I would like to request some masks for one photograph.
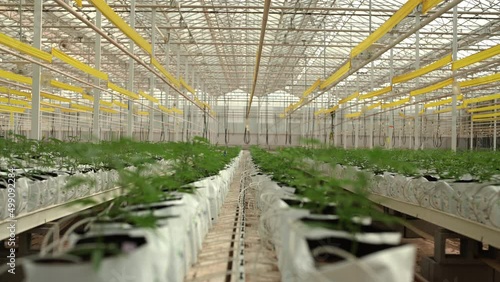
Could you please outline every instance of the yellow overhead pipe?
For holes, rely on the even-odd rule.
[[[23,113],[25,112],[25,108],[18,107],[12,106],[0,105],[0,110],[3,110],[9,112],[19,113]]]
[[[305,90],[302,96],[303,98],[304,96],[304,98],[308,96],[319,87],[321,83],[321,79],[319,79],[314,83],[309,87],[309,88]]]
[[[98,78],[102,80],[108,80],[108,75],[105,73],[93,68],[86,64],[85,64],[74,58],[55,48],[52,48],[52,55],[62,61],[86,73]]]
[[[375,103],[371,105],[364,107],[363,111],[369,111],[378,107],[381,106],[382,103],[380,102],[376,102],[378,103]]]
[[[467,99],[466,99],[462,102],[466,105],[473,103],[475,103],[487,101],[493,100],[500,99],[500,93],[498,94],[487,95],[485,96],[479,97]]]
[[[9,71],[1,70],[0,71],[0,78],[4,78],[10,80],[25,84],[29,84],[30,86],[32,83],[32,78],[30,77],[20,75]]]
[[[159,100],[156,98],[148,94],[143,91],[139,91],[139,95],[150,101],[154,103],[159,103]]]
[[[340,100],[339,103],[339,104],[343,104],[348,102],[354,99],[359,97],[360,93],[358,92],[356,92],[352,94],[347,97]]]
[[[452,103],[453,99],[452,101],[453,98],[449,98],[442,100],[428,103],[424,104],[424,108],[429,108],[436,107],[438,106],[447,104]],[[462,94],[457,96],[457,100],[461,100],[463,99],[463,95]]]
[[[15,49],[20,52],[50,63],[52,62],[52,55],[49,53],[45,52],[13,38],[5,34],[1,33],[0,34],[0,44],[4,45],[13,49]]]
[[[122,108],[127,109],[128,109],[128,105],[125,103],[123,103],[117,100],[114,100],[113,103],[114,104]]]
[[[0,86],[0,93],[4,93],[10,95],[10,94],[18,96],[25,97],[29,99],[31,99],[31,93],[21,91]]]
[[[141,115],[146,116],[144,115],[149,115],[149,112],[147,111],[138,111],[137,114],[139,115]]]
[[[422,7],[422,14],[425,14],[434,7],[438,5],[443,0],[423,0]]]
[[[392,81],[393,84],[401,83],[415,78],[421,76],[430,72],[441,68],[452,62],[452,55],[450,54],[435,62],[416,70],[393,78]]]
[[[71,91],[77,93],[83,93],[84,91],[85,90],[81,87],[74,86],[69,84],[63,83],[56,80],[51,80],[50,82],[51,86],[62,89]]]
[[[460,82],[459,81],[459,86],[462,88],[475,86],[492,83],[498,81],[500,81],[500,73],[496,73],[491,75],[477,78]]]
[[[154,58],[151,58],[151,65],[152,65],[158,69],[164,76],[168,80],[175,86],[178,88],[180,87],[180,82],[169,72]]]
[[[193,94],[195,94],[195,91],[181,76],[179,80],[181,85],[189,92]]]
[[[322,82],[320,84],[320,86],[319,86],[321,90],[325,89],[329,86],[337,81],[349,71],[351,67],[351,62],[350,60],[341,67],[334,73]]]
[[[40,95],[41,97],[53,100],[55,100],[63,102],[71,102],[71,99],[56,95],[44,92],[41,92]]]
[[[120,87],[119,86],[108,81],[108,88],[113,90],[117,92],[127,96],[134,100],[141,98],[139,96],[133,92]]]
[[[383,104],[381,106],[382,109],[385,109],[395,107],[406,103],[410,101],[411,98],[409,97],[407,98],[406,98],[394,101],[389,103]]]
[[[251,91],[249,99],[247,106],[246,117],[246,123],[248,123],[248,118],[250,114],[250,111],[253,100],[254,95],[257,82],[260,65],[261,56],[264,42],[267,23],[271,4],[271,0],[265,0],[261,28],[259,43],[257,50],[256,58],[256,62],[254,71],[253,80]],[[248,127],[248,124],[245,125]]]
[[[0,102],[9,104],[14,105],[29,106],[30,104],[30,102],[26,100],[11,99],[6,97],[0,97]]]
[[[88,112],[93,112],[93,108],[88,106],[80,105],[82,104],[71,103],[70,106],[72,108],[85,111]]]
[[[424,94],[443,88],[452,84],[453,84],[453,79],[451,78],[433,85],[422,88],[415,90],[411,91],[410,94],[412,96],[416,96]]]
[[[488,118],[474,118],[473,116],[472,120],[478,122],[484,122],[499,121],[500,119],[500,117]]]
[[[345,115],[346,118],[357,118],[361,116],[362,112],[357,112],[355,113],[350,113]]]
[[[388,87],[383,88],[379,90],[373,91],[366,94],[360,95],[358,99],[361,100],[362,100],[378,96],[385,94],[392,91],[392,86],[388,86]]]
[[[149,54],[152,54],[152,45],[146,40],[134,29],[127,24],[111,7],[107,5],[105,1],[101,0],[87,0],[97,9],[112,23],[119,29],[129,38],[132,40],[140,47]]]
[[[475,108],[467,110],[467,112],[471,113],[475,112],[479,112],[495,110],[500,109],[500,105],[493,105],[495,106],[490,106]]]
[[[500,115],[500,113],[491,113],[489,114],[480,114],[472,115],[473,119],[489,118],[494,117],[499,117]]]
[[[158,105],[158,108],[164,112],[168,114],[172,114],[173,112],[172,110],[162,105]]]
[[[405,4],[384,23],[364,40],[362,42],[352,49],[350,57],[353,58],[357,56],[367,49],[367,48],[380,39],[391,30],[413,11],[418,5],[422,3],[422,0],[408,0]]]
[[[500,54],[500,44],[485,50],[466,57],[452,63],[452,70],[456,70],[470,65],[487,59]]]

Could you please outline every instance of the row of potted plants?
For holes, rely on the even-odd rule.
[[[94,144],[78,143],[69,144],[55,140],[33,142],[55,158],[74,159],[75,167],[87,166],[95,169],[113,171],[116,177],[112,185],[119,188],[122,195],[100,206],[99,210],[85,216],[83,220],[72,226],[59,242],[50,242],[47,236],[40,255],[24,260],[27,281],[52,281],[56,279],[79,281],[182,281],[189,267],[196,259],[203,237],[216,219],[238,161],[238,148],[222,148],[211,145],[206,139],[195,137],[192,142],[178,143],[147,143],[124,140]],[[63,190],[87,186],[97,190],[98,182],[91,178],[74,175],[68,177]],[[23,164],[40,164],[23,154]],[[42,167],[56,166],[64,162],[58,159]],[[9,162],[19,157],[10,155],[4,158]],[[59,144],[50,149],[44,142]]]
[[[413,281],[413,271],[416,251],[414,246],[401,244],[401,234],[393,230],[399,220],[382,213],[367,199],[368,181],[365,174],[360,172],[349,178],[339,178],[323,173],[320,165],[305,158],[314,158],[314,154],[303,155],[304,149],[286,149],[271,153],[255,147],[250,151],[257,166],[252,185],[256,188],[259,207],[262,211],[261,222],[261,231],[276,249],[283,281]],[[344,188],[349,188],[353,193]]]

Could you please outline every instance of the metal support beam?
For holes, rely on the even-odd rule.
[[[41,138],[41,116],[40,105],[41,97],[40,99],[41,83],[41,66],[37,64],[32,64],[33,73],[32,76],[32,98],[31,107],[31,128],[30,137],[31,139],[40,140]],[[34,1],[34,28],[33,47],[41,50],[42,28],[42,23],[43,1]]]
[[[151,23],[151,33],[152,57],[155,57],[156,33],[155,25],[156,23],[156,8],[152,8]],[[150,142],[154,141],[154,113],[155,115],[154,107],[154,103],[151,101],[149,101],[149,107],[150,105],[149,114],[149,122],[148,139]],[[155,96],[155,84],[156,78],[155,74],[151,73],[150,74],[150,93],[148,93],[152,96]],[[153,0],[153,5],[156,4],[156,0]]]
[[[456,152],[457,148],[457,98],[459,94],[458,87],[455,81],[455,85],[453,87],[452,95],[451,130],[451,150]],[[457,56],[458,50],[458,9],[456,5],[453,9],[453,30],[452,53],[452,58],[455,62],[458,58]],[[454,77],[458,72],[454,69],[453,73]]]
[[[94,88],[93,115],[93,119],[92,128],[93,136],[91,136],[96,138],[95,142],[100,140],[100,118],[99,113],[100,115],[99,103],[101,94],[101,90],[97,88]],[[94,46],[95,56],[95,68],[100,71],[101,67],[101,36],[96,32],[95,48]],[[100,11],[96,10],[95,23],[96,27],[101,28],[102,22],[102,15]],[[100,86],[100,79],[95,77],[94,82],[95,85]]]
[[[128,103],[127,124],[127,128],[126,135],[129,138],[133,138],[133,127],[134,123],[133,110],[134,105],[133,100],[129,100]],[[129,61],[128,78],[127,89],[130,91],[134,91],[134,72],[135,64],[134,59],[130,56]],[[134,29],[135,23],[135,8],[136,0],[131,0],[130,9],[129,25]],[[134,51],[134,43],[131,38],[129,41],[129,50],[133,55]]]
[[[387,128],[388,130],[388,138],[386,144],[386,148],[390,149],[393,148],[393,143],[394,141],[392,137],[393,137],[394,129],[394,118],[393,111],[388,111],[387,114],[389,115]],[[390,52],[390,74],[389,79],[391,82],[394,75],[393,58],[393,49],[391,49]]]
[[[415,96],[416,102],[414,106],[415,107],[414,124],[414,149],[417,150],[420,148],[420,133],[421,127],[419,114],[420,110],[420,106],[418,101],[420,100],[419,96]],[[415,70],[420,68],[420,30],[415,31]],[[420,26],[420,13],[416,13],[415,18],[415,26]],[[419,84],[419,78],[417,77],[415,84],[415,88],[418,88]]]
[[[177,79],[180,80],[181,74],[180,59],[180,55],[181,49],[179,44],[177,44],[177,50],[176,48],[177,56],[176,64],[177,66]],[[178,120],[177,115],[178,114],[174,113],[174,141],[179,141],[178,126]],[[175,100],[174,107],[179,107],[179,95],[176,95]]]

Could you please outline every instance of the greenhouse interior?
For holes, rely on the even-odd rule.
[[[500,1],[490,0],[222,0],[0,0],[0,242],[0,281],[11,282],[218,282],[317,282],[500,282],[500,155],[497,150],[500,115]]]

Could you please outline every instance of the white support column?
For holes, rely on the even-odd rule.
[[[334,147],[336,147],[338,146],[339,134],[340,132],[338,123],[339,119],[339,115],[342,114],[342,105],[340,105],[338,111],[336,111],[334,118]]]
[[[387,128],[388,136],[386,144],[386,148],[389,149],[393,148],[393,141],[392,137],[394,132],[394,117],[392,111],[388,111],[387,114],[389,115]],[[390,77],[389,79],[391,82],[394,74],[393,59],[393,48],[391,48],[390,51]]]
[[[355,128],[355,134],[354,139],[355,137],[354,146],[355,148],[359,148],[359,136],[361,117],[362,119],[361,115],[360,117],[356,119]],[[356,75],[356,91],[359,92],[360,90],[360,82],[359,71]],[[359,112],[359,103],[360,102],[356,103],[356,112]]]
[[[40,99],[41,83],[41,66],[37,64],[32,64],[33,73],[32,76],[32,89],[31,128],[30,137],[31,139],[40,140],[41,138],[41,116],[40,105],[41,97]],[[34,1],[34,28],[33,47],[41,50],[42,28],[42,19],[43,1]]]
[[[168,36],[168,40],[165,45],[165,55],[166,57],[165,66],[168,70],[168,68],[170,64],[170,32],[166,35]],[[164,106],[168,108],[168,102],[170,94],[170,86],[166,84],[165,85],[165,95],[163,103],[163,107]],[[170,140],[170,133],[168,132],[169,128],[168,127],[167,129],[165,125],[162,125],[165,133],[165,140]],[[164,120],[164,124],[169,124],[170,122],[170,115],[168,115],[164,112],[162,110],[162,114],[166,120]]]
[[[349,129],[348,122],[348,120],[344,118],[343,121],[343,148],[346,149],[347,149],[347,137]],[[345,87],[346,96],[348,95],[347,90],[347,84]],[[345,111],[343,114],[345,118]]]
[[[93,134],[97,141],[101,140],[100,131],[100,110],[99,105],[101,93],[100,89],[94,89],[93,114],[93,119],[92,128]],[[95,36],[95,67],[97,70],[101,70],[101,36],[96,31]],[[96,10],[95,23],[96,27],[100,29],[102,22],[102,15],[100,11]],[[100,79],[95,77],[94,82],[95,85],[100,86]]]
[[[414,149],[417,150],[420,148],[420,124],[419,115],[420,109],[419,102],[417,101],[421,100],[416,96],[414,123],[414,134],[415,138]],[[420,67],[420,32],[418,29],[415,33],[416,40],[415,45],[415,54],[416,60],[415,65],[415,69],[419,69]],[[415,24],[417,27],[420,23],[420,14],[418,11],[415,16]],[[417,76],[415,84],[415,88],[418,88],[419,84],[419,79]]]
[[[370,117],[369,130],[369,141],[368,148],[373,149],[374,139],[374,117],[373,113]],[[372,60],[371,64],[370,73],[370,87],[373,92],[374,84],[374,79],[373,75],[374,69],[374,63]]]
[[[456,152],[457,148],[457,98],[459,94],[460,90],[458,85],[454,85],[453,88],[452,95],[451,130],[451,150]],[[457,6],[454,6],[453,11],[453,30],[452,53],[452,58],[454,62],[458,59],[457,55],[458,49],[458,10]],[[457,74],[456,70],[453,71],[453,77]]]
[[[497,120],[494,120],[493,123],[493,150],[496,151],[497,145]],[[497,99],[494,100],[496,106],[497,103]],[[496,108],[494,112],[497,113],[497,109]]]
[[[156,8],[153,6],[156,4],[156,0],[152,0],[153,9],[152,7],[151,24],[151,34],[152,56],[154,59],[155,55],[156,33],[155,23],[156,21]],[[150,142],[154,141],[154,103],[151,101],[149,101],[150,110],[149,113],[149,130],[148,139]],[[150,95],[154,97],[155,91],[155,84],[156,76],[152,73],[150,73]]]
[[[127,128],[126,135],[129,138],[133,138],[134,121],[133,112],[133,107],[134,105],[133,100],[129,100],[128,103],[127,124]],[[133,58],[129,58],[129,66],[128,75],[127,90],[134,92],[134,74],[135,62]],[[130,20],[129,25],[130,23],[131,28],[135,29],[135,6],[136,0],[131,0],[130,11]],[[134,43],[131,38],[129,41],[129,51],[134,54]]]
[[[181,76],[180,61],[180,53],[181,45],[179,44],[176,45],[177,49],[176,51],[177,53],[177,58],[176,62],[177,68],[177,78],[179,81]],[[174,113],[174,141],[179,141],[178,122],[178,118],[176,113]],[[177,92],[175,99],[174,107],[180,108],[179,107],[179,95]]]

